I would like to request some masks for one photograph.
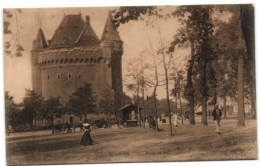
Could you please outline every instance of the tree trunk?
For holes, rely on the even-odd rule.
[[[202,81],[201,83],[203,88],[202,93],[202,124],[206,126],[208,125],[207,120],[207,74],[206,76],[207,70],[207,65],[205,57],[203,60],[202,73]]]
[[[184,123],[183,120],[184,122],[183,113],[181,101],[181,90],[179,90],[179,96],[180,110],[181,116],[182,124]]]
[[[35,120],[35,130],[37,130],[36,121],[36,117]]]
[[[256,119],[256,97],[255,99],[256,92],[256,88],[255,69],[255,21],[254,6],[251,4],[245,4],[240,6],[241,26],[243,34],[243,36],[245,39],[247,50],[247,54],[250,65],[249,68],[249,73],[248,73],[250,77],[249,83],[250,87],[251,105],[252,119]]]
[[[256,119],[257,118],[256,113],[256,102],[255,93],[253,94],[251,94],[251,105],[252,119]]]
[[[54,122],[53,123],[54,119],[52,116],[51,121],[52,133],[52,134],[56,134],[55,133],[54,129],[55,131],[54,126],[54,124],[53,126]]]
[[[224,119],[227,119],[226,108],[226,96],[224,96],[223,100],[224,98]]]
[[[141,114],[140,109],[139,96],[139,88],[140,84],[139,86],[140,81],[138,78],[138,83],[137,87],[138,85],[137,90],[137,103],[138,115],[139,127],[141,127]]]
[[[177,97],[177,95],[176,93],[175,100],[175,114],[179,113],[178,112]]]
[[[154,67],[155,77],[155,82],[156,80],[154,87],[153,95],[154,103],[155,112],[156,120],[156,130],[159,131],[158,120],[157,121],[158,117],[157,102],[156,97],[156,93],[159,82],[158,75],[157,65],[154,51],[150,38],[148,38],[149,40],[150,45],[152,53]],[[162,42],[161,40],[161,44],[162,46]],[[160,35],[160,30],[159,33]]]
[[[238,67],[238,126],[240,127],[244,127],[245,125],[245,120],[244,103],[244,95],[243,78],[243,73],[244,63],[243,54],[239,52]]]
[[[155,111],[155,115],[156,121],[155,119],[156,123],[156,130],[159,131],[158,122],[158,115],[157,104],[156,95],[157,85],[155,85],[153,93],[154,105]]]
[[[194,50],[194,45],[193,41],[190,41],[191,45],[191,60],[188,68],[187,77],[187,88],[189,92],[188,94],[189,96],[189,111],[190,109],[189,113],[190,123],[191,125],[195,125],[194,110],[194,93],[192,79],[192,72],[195,59]]]
[[[165,60],[165,56],[163,52],[162,55],[163,53],[163,63],[165,74],[166,88],[165,86],[166,90],[166,95],[167,103],[169,118],[169,131],[170,129],[169,133],[171,137],[173,135],[172,128],[171,113],[170,104],[169,98],[169,94],[168,79],[168,72]]]
[[[143,104],[142,102],[143,108],[143,113],[142,111],[143,115],[142,113],[143,117],[142,120],[143,118],[143,126],[145,129],[145,105],[144,92],[144,82],[143,80],[142,91],[142,100]]]

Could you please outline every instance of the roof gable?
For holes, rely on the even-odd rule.
[[[83,19],[82,19],[80,14],[78,15],[66,15],[63,19],[61,23],[57,29],[50,43],[50,47],[73,47],[75,42],[82,31],[83,27],[84,29],[85,23]]]
[[[75,42],[76,46],[99,46],[100,44],[100,42],[97,36],[91,26],[89,22],[89,15],[88,17],[87,15],[86,20],[87,21],[83,29],[78,38]]]

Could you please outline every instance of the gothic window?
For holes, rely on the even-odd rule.
[[[68,78],[71,79],[72,78],[72,74],[70,73],[68,73]]]
[[[57,74],[57,79],[60,79],[60,74]]]

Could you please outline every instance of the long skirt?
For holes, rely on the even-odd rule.
[[[82,137],[80,145],[86,146],[89,145],[93,144],[93,141],[89,132],[87,130]]]

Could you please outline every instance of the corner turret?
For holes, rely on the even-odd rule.
[[[33,41],[33,45],[32,50],[36,50],[43,49],[47,47],[47,42],[46,42],[44,34],[41,28],[39,28],[37,35],[36,40]]]
[[[39,61],[39,54],[49,45],[47,45],[45,37],[43,32],[41,28],[39,28],[37,35],[36,40],[33,41],[33,44],[31,52],[31,56],[32,74],[32,88],[36,93],[41,94],[42,91],[41,86],[41,71]]]
[[[106,45],[110,45],[112,46],[114,50],[123,50],[122,43],[121,38],[120,40],[119,32],[118,32],[116,27],[113,22],[111,10],[110,12],[109,10],[106,22],[101,39],[102,43],[106,46]]]
[[[112,75],[112,88],[114,91],[114,99],[115,109],[121,108],[122,104],[122,98],[121,96],[123,92],[122,75],[122,61],[123,47],[123,43],[120,38],[119,33],[116,27],[113,22],[111,10],[110,12],[109,10],[106,22],[101,39],[102,45],[105,53],[103,54],[106,55],[111,59]]]

